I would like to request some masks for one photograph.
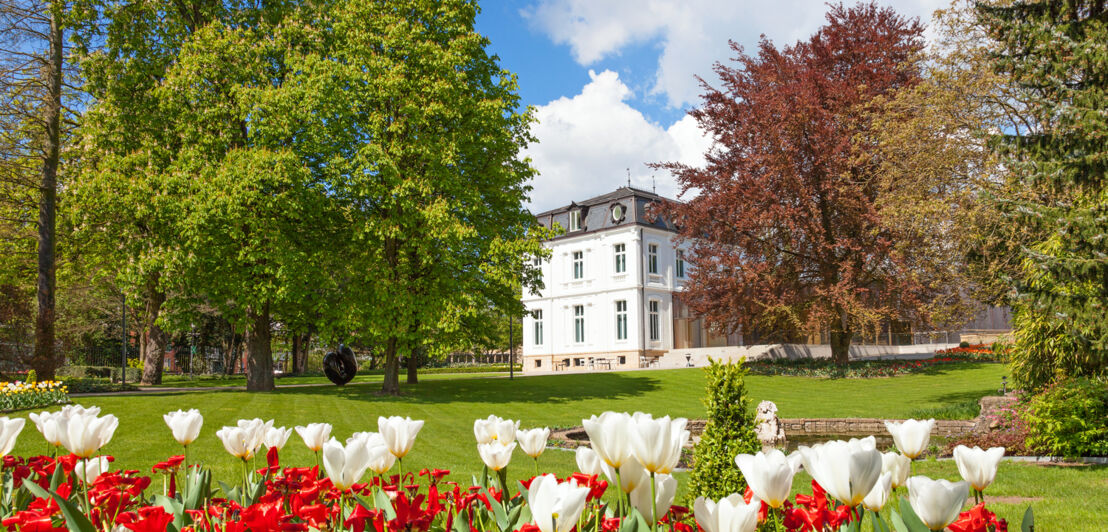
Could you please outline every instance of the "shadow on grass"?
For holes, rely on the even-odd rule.
[[[380,382],[357,382],[342,386],[319,386],[288,388],[279,388],[269,395],[337,396],[344,399],[374,403],[400,402],[433,404],[438,403],[491,403],[514,402],[555,404],[592,399],[615,399],[636,397],[660,389],[658,380],[642,374],[596,373],[558,376],[542,376],[517,379],[479,377],[422,381],[414,386],[401,383],[401,396],[379,395]],[[196,393],[254,393],[236,389],[221,390],[156,392],[146,392],[142,396],[185,396]]]

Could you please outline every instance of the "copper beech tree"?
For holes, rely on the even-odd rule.
[[[666,207],[685,238],[694,239],[690,258],[696,265],[682,298],[715,329],[757,331],[763,335],[828,332],[834,361],[846,363],[851,339],[861,324],[888,317],[917,318],[927,289],[917,283],[895,243],[896,234],[882,224],[877,202],[877,157],[866,146],[872,119],[863,109],[876,97],[916,84],[920,78],[918,58],[924,42],[920,23],[872,3],[853,7],[831,6],[824,25],[808,40],[780,49],[763,38],[754,57],[732,42],[737,57],[732,64],[715,64],[718,87],[703,80],[703,103],[690,113],[715,141],[702,168],[675,163],[658,164],[674,173],[683,191],[698,190],[696,198]]]

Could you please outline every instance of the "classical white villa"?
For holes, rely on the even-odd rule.
[[[704,366],[709,359],[829,357],[831,348],[818,338],[796,343],[766,343],[751,332],[752,345],[744,345],[743,333],[723,335],[712,332],[686,308],[680,297],[691,267],[683,258],[689,244],[679,240],[672,224],[652,213],[651,203],[670,201],[654,193],[625,186],[613,192],[535,215],[545,227],[560,226],[565,232],[544,244],[552,251],[550,260],[531,259],[542,274],[545,287],[537,296],[526,289],[521,298],[528,311],[523,322],[523,369],[525,373],[667,367]],[[851,357],[931,356],[936,350],[956,346],[960,339],[989,342],[1010,328],[1008,309],[990,307],[960,331],[937,333],[913,331],[908,324],[885,323],[878,329],[859,335],[851,349]]]
[[[532,259],[541,270],[545,287],[539,296],[525,291],[522,299],[530,313],[524,318],[523,364],[524,372],[541,372],[568,369],[618,369],[657,365],[660,358],[675,349],[741,345],[741,335],[712,335],[698,319],[691,318],[679,298],[690,268],[683,258],[685,245],[678,241],[673,225],[649,212],[650,204],[668,200],[650,192],[623,186],[614,192],[538,214],[538,221],[546,227],[561,226],[566,232],[545,244],[553,252],[549,260]]]

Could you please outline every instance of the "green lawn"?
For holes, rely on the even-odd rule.
[[[334,435],[342,439],[356,431],[375,430],[378,415],[404,415],[427,421],[404,468],[438,467],[453,470],[455,479],[464,480],[481,469],[472,434],[473,419],[491,414],[522,420],[521,427],[579,425],[582,417],[608,410],[644,411],[660,415],[702,417],[703,370],[684,370],[623,372],[527,377],[513,380],[466,375],[429,375],[418,386],[404,387],[402,397],[377,396],[379,377],[371,375],[348,386],[284,388],[272,393],[217,391],[149,393],[138,396],[102,396],[78,398],[79,403],[98,406],[120,418],[120,429],[104,451],[117,457],[116,466],[147,471],[152,464],[180,451],[161,418],[163,413],[180,408],[198,408],[205,416],[204,430],[189,454],[211,466],[219,478],[235,479],[238,470],[213,433],[240,418],[260,417],[287,426],[323,421],[335,425]],[[864,380],[834,380],[793,377],[749,376],[747,382],[752,401],[771,400],[777,403],[781,417],[907,417],[917,410],[938,408],[993,393],[1007,369],[997,364],[944,365],[931,373]],[[1062,516],[1067,510],[1060,499],[1095,501],[1084,506],[1104,516],[1108,492],[1103,470],[1050,468],[1005,463],[996,493],[1045,498],[1035,506],[1043,506],[1042,531],[1063,528],[1048,526],[1050,515]],[[542,468],[564,475],[574,467],[572,452],[549,450],[541,459]],[[304,465],[315,461],[295,433],[281,456],[286,463]],[[29,425],[15,449],[15,455],[42,453],[43,441]],[[517,453],[509,472],[512,477],[530,476],[533,466],[525,455]],[[952,462],[921,466],[928,473],[955,479]],[[1005,513],[1008,518],[1018,521],[1018,515]]]
[[[185,375],[164,375],[162,384],[151,386],[157,388],[189,388],[246,386],[245,376],[240,375],[224,376],[216,376],[208,375],[192,377]],[[508,376],[506,372],[488,372],[454,373],[445,372],[424,374],[419,375],[421,380],[430,380],[483,377]],[[277,386],[313,384],[333,384],[323,375],[290,375],[276,379]],[[379,374],[361,374],[355,376],[351,384],[366,383],[380,383],[383,377]]]

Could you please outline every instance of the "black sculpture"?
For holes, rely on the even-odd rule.
[[[357,364],[351,349],[343,344],[340,344],[338,351],[327,353],[323,360],[323,364],[324,372],[328,379],[337,385],[341,386],[350,382],[356,374],[357,368]]]

